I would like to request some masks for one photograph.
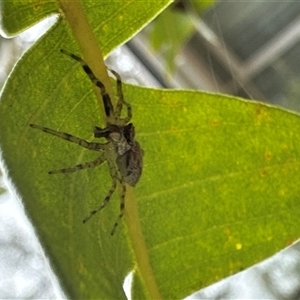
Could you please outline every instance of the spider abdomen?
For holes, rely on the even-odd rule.
[[[138,142],[135,141],[134,143],[129,150],[122,155],[118,156],[116,161],[120,172],[125,182],[134,187],[139,180],[139,179],[142,173],[143,159],[143,151],[140,146]]]

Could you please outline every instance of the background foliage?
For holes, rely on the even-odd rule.
[[[215,0],[209,0],[207,1],[178,1],[170,7],[162,12],[152,23],[149,32],[149,37],[150,43],[154,51],[160,54],[165,65],[166,70],[166,74],[175,72],[175,59],[195,31],[195,26],[194,17],[198,18],[198,14],[200,14],[214,4]]]

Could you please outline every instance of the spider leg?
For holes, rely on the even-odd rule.
[[[127,117],[123,119],[124,123],[128,123],[131,120],[132,116],[132,112],[131,105],[127,102],[124,99],[122,88],[122,83],[120,75],[115,71],[111,69],[108,70],[116,77],[117,81],[117,89],[118,101],[115,108],[115,115],[118,117],[120,117],[122,109],[122,105],[124,104],[127,108]]]
[[[58,137],[65,140],[75,143],[85,148],[96,151],[102,150],[103,152],[105,149],[105,148],[103,144],[92,142],[87,142],[86,140],[82,139],[79,138],[64,132],[60,132],[49,128],[40,126],[35,124],[30,124],[30,127],[41,130],[42,131]]]
[[[106,138],[108,137],[110,132],[111,132],[109,128],[103,128],[96,126],[94,126],[94,136],[95,138],[99,138],[103,137]]]
[[[110,199],[116,188],[117,182],[117,178],[115,177],[113,177],[113,180],[112,185],[103,201],[103,203],[99,206],[92,210],[86,218],[84,218],[83,223],[85,223],[95,214],[99,211],[103,209],[109,202]]]
[[[113,236],[119,223],[119,222],[122,218],[124,214],[125,208],[125,203],[126,187],[125,183],[122,179],[121,183],[122,187],[122,191],[120,203],[120,213],[119,213],[117,221],[115,222],[111,232],[112,237]]]
[[[83,59],[82,59],[78,56],[67,51],[63,49],[59,50],[64,54],[69,56],[77,61],[81,63],[83,69],[93,83],[98,87],[99,87],[103,101],[104,106],[106,115],[107,117],[114,116],[114,109],[110,98],[103,83],[98,79],[96,77],[90,68]]]
[[[105,159],[102,155],[95,160],[91,162],[82,163],[77,165],[73,167],[71,167],[55,170],[49,172],[49,174],[66,173],[76,172],[76,171],[88,168],[92,168],[102,164],[105,160]]]

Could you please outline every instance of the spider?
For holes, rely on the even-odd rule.
[[[114,235],[116,229],[124,214],[125,206],[126,183],[133,187],[138,182],[142,172],[142,165],[143,151],[138,143],[135,139],[135,129],[132,123],[129,123],[132,117],[132,112],[130,104],[125,101],[123,95],[121,78],[118,73],[113,70],[107,69],[115,76],[116,81],[118,101],[114,107],[104,85],[94,74],[85,61],[78,56],[65,50],[61,49],[61,53],[66,55],[77,61],[81,64],[83,69],[93,83],[99,88],[103,101],[106,118],[106,127],[102,128],[97,126],[94,127],[94,138],[105,138],[107,143],[90,142],[67,133],[54,130],[49,128],[34,124],[30,124],[31,127],[74,143],[93,151],[97,151],[101,153],[99,157],[93,161],[79,164],[71,167],[50,171],[49,174],[65,173],[69,173],[84,169],[91,168],[101,165],[106,161],[108,164],[110,175],[112,179],[112,184],[101,205],[92,210],[83,220],[84,224],[94,215],[108,204],[110,199],[116,188],[118,181],[121,185],[122,189],[120,199],[120,212],[116,221],[111,231],[111,235]],[[123,105],[127,107],[127,116],[123,118],[121,116]]]

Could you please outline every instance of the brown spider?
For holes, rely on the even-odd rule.
[[[108,94],[102,82],[96,78],[89,66],[78,56],[61,49],[62,53],[67,55],[81,63],[83,69],[90,79],[100,90],[105,110],[107,124],[106,128],[94,127],[94,138],[104,138],[108,141],[105,143],[89,142],[85,140],[63,132],[59,132],[49,128],[33,124],[29,124],[32,127],[66,140],[77,144],[87,149],[100,152],[101,154],[97,159],[91,162],[82,163],[75,166],[52,171],[48,174],[66,173],[75,172],[83,169],[95,167],[107,161],[109,167],[110,175],[112,179],[112,185],[104,199],[103,203],[90,212],[88,216],[83,221],[84,224],[95,214],[106,206],[115,190],[118,182],[120,183],[122,188],[120,204],[120,212],[110,234],[114,234],[120,219],[124,216],[126,187],[125,183],[134,186],[138,182],[142,172],[142,163],[143,151],[138,143],[135,139],[135,130],[132,123],[128,123],[132,117],[131,105],[125,101],[123,96],[121,79],[118,73],[109,69],[112,74],[116,77],[117,83],[117,92],[118,100],[116,106],[114,107]],[[124,104],[127,108],[127,116],[121,119],[121,111]]]

